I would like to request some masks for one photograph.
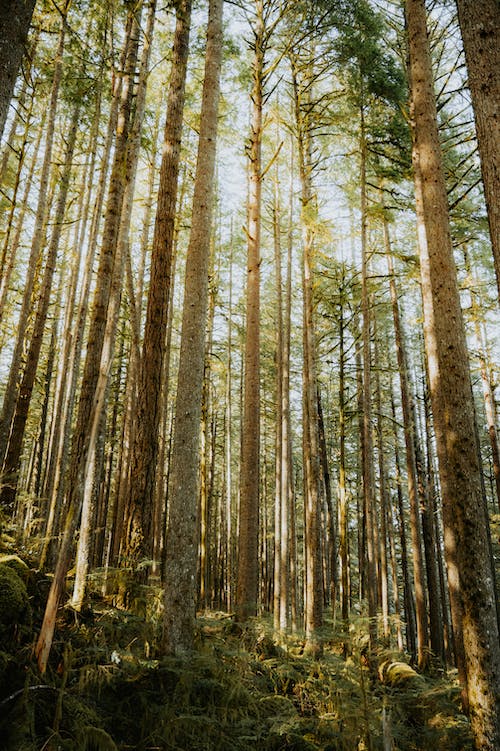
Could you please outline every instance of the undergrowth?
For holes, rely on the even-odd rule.
[[[453,679],[447,675],[420,676],[404,662],[404,656],[388,652],[377,655],[379,669],[377,674],[368,666],[359,627],[352,630],[349,656],[344,660],[342,638],[325,628],[321,658],[307,656],[297,636],[276,642],[267,619],[257,619],[243,627],[221,613],[199,617],[196,650],[183,657],[158,657],[158,620],[115,609],[103,601],[95,601],[81,615],[63,608],[47,674],[41,679],[32,660],[32,648],[39,617],[36,594],[32,594],[28,625],[16,631],[7,623],[9,639],[0,653],[0,751],[113,751],[133,749],[140,751],[365,751],[472,750],[467,720],[460,712],[459,690]],[[27,587],[39,592],[41,586],[33,576]]]

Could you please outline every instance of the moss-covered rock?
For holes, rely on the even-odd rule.
[[[20,635],[25,628],[31,626],[31,610],[26,585],[17,573],[15,569],[8,563],[4,563],[0,565],[0,637],[6,641],[8,641],[14,637]]]
[[[25,583],[28,581],[31,571],[29,567],[18,555],[12,554],[2,554],[0,557],[0,567],[5,565],[12,569]]]

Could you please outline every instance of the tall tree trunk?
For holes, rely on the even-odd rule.
[[[284,429],[283,406],[283,357],[284,353],[283,320],[282,250],[281,245],[281,213],[279,193],[279,176],[276,172],[274,191],[273,222],[274,256],[276,280],[276,387],[275,395],[276,413],[275,473],[274,532],[274,549],[273,620],[275,632],[286,628],[287,615],[286,610],[286,592],[282,592],[282,585],[287,583],[282,575],[283,557],[283,549],[286,545],[286,541],[282,539],[282,527],[283,505],[287,506],[287,496],[283,497],[283,472],[287,472],[287,466],[283,464],[283,435]],[[281,610],[284,603],[284,611]]]
[[[371,650],[375,649],[377,638],[377,603],[378,599],[377,574],[377,555],[375,539],[375,505],[373,455],[371,375],[371,324],[370,297],[368,274],[369,266],[367,234],[368,223],[367,206],[367,151],[364,104],[360,106],[360,198],[361,220],[361,251],[362,275],[361,302],[363,323],[362,328],[362,359],[363,369],[362,396],[363,438],[361,442],[362,456],[363,492],[363,502],[366,537],[367,591],[370,644]]]
[[[36,310],[35,321],[15,408],[3,470],[8,483],[3,486],[0,495],[0,505],[6,508],[12,506],[17,491],[19,470],[26,423],[38,366],[51,294],[52,286],[70,183],[81,105],[77,103],[74,109],[70,126],[63,171],[60,178],[59,193],[54,216],[54,227],[47,254]]]
[[[420,668],[424,668],[428,658],[428,640],[427,609],[424,563],[422,553],[422,537],[418,491],[416,448],[416,429],[412,407],[412,397],[408,372],[408,364],[395,277],[388,223],[384,218],[384,238],[388,271],[396,350],[401,396],[406,456],[407,483],[410,508],[413,566],[413,570],[416,604],[417,648],[417,661]]]
[[[23,56],[36,0],[3,0],[0,10],[0,140],[2,136],[10,102]]]
[[[193,218],[187,255],[183,314],[170,479],[168,523],[166,543],[165,594],[165,612],[163,624],[163,647],[166,653],[173,654],[192,649],[197,590],[199,469],[199,447],[207,317],[208,277],[214,196],[216,141],[222,53],[222,18],[223,0],[210,0],[205,59],[205,73],[202,97],[200,130],[192,212]]]
[[[105,340],[100,368],[101,374],[96,391],[101,392],[103,405],[107,402],[108,378],[113,357],[125,266],[130,253],[129,244],[129,232],[131,220],[144,112],[150,55],[156,8],[156,0],[150,0],[141,61],[135,97],[135,109],[129,138],[127,144],[127,155],[124,170],[124,179],[125,185],[118,238],[118,245],[107,317]],[[80,531],[77,548],[75,580],[71,604],[78,611],[82,607],[90,561],[91,536],[95,511],[93,507],[93,483],[89,482],[86,486],[88,490],[83,499]]]
[[[134,569],[140,561],[151,559],[152,545],[154,493],[158,451],[158,438],[161,412],[160,408],[166,352],[166,336],[171,280],[181,142],[192,4],[191,0],[180,0],[176,10],[176,25],[168,95],[158,199],[152,250],[150,279],[141,362],[138,377],[138,388],[131,445],[129,486],[126,491],[127,503],[127,527],[124,546],[124,556]],[[141,577],[148,576],[146,569]]]
[[[413,657],[417,657],[417,634],[415,608],[409,570],[406,530],[407,526],[404,513],[401,473],[399,450],[399,439],[397,427],[396,411],[394,397],[394,389],[392,389],[391,398],[391,409],[393,421],[396,476],[397,507],[396,509],[400,536],[401,558],[401,567],[403,578],[404,612],[405,616],[407,649]]]
[[[18,331],[12,357],[7,385],[4,396],[0,421],[0,465],[4,462],[17,397],[21,362],[26,333],[41,253],[43,248],[49,204],[47,199],[51,166],[59,91],[62,77],[63,59],[66,30],[66,18],[63,14],[55,61],[45,140],[45,150],[40,178],[38,199],[30,255],[24,286],[22,306],[17,324]]]
[[[482,0],[478,2],[471,0],[456,0],[468,74],[468,84],[470,89],[475,119],[484,188],[493,254],[499,300],[500,303],[500,112],[500,11],[498,0]]]
[[[346,636],[344,644],[344,656],[347,656],[348,648],[349,615],[350,609],[349,584],[349,521],[347,497],[346,468],[346,405],[345,376],[345,322],[344,299],[345,265],[342,269],[342,281],[340,289],[339,314],[338,324],[339,330],[338,338],[339,344],[338,415],[338,440],[339,444],[338,473],[339,542],[341,600],[342,629]]]
[[[303,341],[304,357],[302,382],[303,410],[303,463],[304,467],[305,539],[305,626],[307,647],[312,653],[321,648],[318,632],[323,622],[323,582],[320,523],[320,456],[319,433],[318,394],[316,366],[316,342],[314,321],[313,280],[314,229],[311,216],[316,210],[312,187],[311,100],[312,72],[310,59],[306,64],[305,74],[299,78],[296,60],[292,60],[292,68],[298,147],[299,171],[301,186],[301,212],[302,234]]]
[[[408,33],[415,167],[420,183],[425,230],[420,246],[421,265],[428,270],[428,278],[422,273],[423,292],[430,297],[433,313],[431,327],[427,326],[427,344],[432,338],[432,349],[428,346],[429,375],[445,515],[445,537],[455,541],[459,589],[462,601],[462,621],[471,725],[477,749],[489,751],[500,747],[500,645],[493,575],[488,541],[486,505],[483,490],[466,342],[450,233],[446,188],[442,165],[424,0],[406,0],[406,18]]]
[[[244,620],[257,613],[258,583],[259,485],[260,481],[259,463],[260,443],[260,246],[261,224],[261,155],[263,95],[263,74],[265,47],[264,0],[255,0],[255,20],[253,50],[253,78],[249,159],[249,182],[247,248],[246,319],[246,337],[245,341],[242,433],[240,479],[240,497],[236,609],[238,618]]]
[[[114,159],[110,182],[99,264],[88,337],[88,342],[75,430],[73,437],[68,475],[68,496],[63,538],[35,652],[41,674],[45,672],[52,643],[57,610],[64,588],[66,576],[70,564],[74,534],[78,523],[84,495],[92,474],[93,450],[103,405],[102,400],[102,389],[97,390],[100,383],[101,364],[106,334],[106,326],[118,246],[120,219],[125,187],[125,171],[132,104],[132,83],[136,68],[139,33],[138,18],[134,17],[127,40],[127,58],[122,86],[120,112],[118,119]],[[140,5],[136,12],[141,12]]]

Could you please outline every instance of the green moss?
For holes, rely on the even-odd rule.
[[[4,565],[14,570],[17,575],[26,583],[29,577],[30,573],[30,569],[28,565],[17,555],[13,554],[2,554],[0,557],[0,567]]]
[[[14,569],[8,563],[0,564],[0,634],[5,640],[14,637],[23,626],[29,626],[31,622],[31,610],[27,590],[25,585]]]

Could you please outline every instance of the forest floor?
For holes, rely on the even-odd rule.
[[[99,596],[91,597],[83,614],[61,607],[49,668],[42,678],[31,656],[50,580],[11,556],[0,561],[0,751],[115,751],[129,749],[148,751],[356,751],[472,750],[467,718],[461,713],[459,692],[454,675],[435,669],[431,675],[418,675],[408,663],[407,656],[386,649],[377,654],[377,670],[369,667],[364,655],[366,643],[362,621],[352,625],[348,640],[349,655],[344,659],[344,640],[330,625],[324,628],[322,657],[307,656],[302,640],[296,636],[275,642],[269,620],[261,617],[242,627],[223,613],[208,613],[198,618],[196,649],[186,657],[158,657],[156,647],[161,621],[161,597],[149,592],[147,613],[131,613],[114,607]]]

